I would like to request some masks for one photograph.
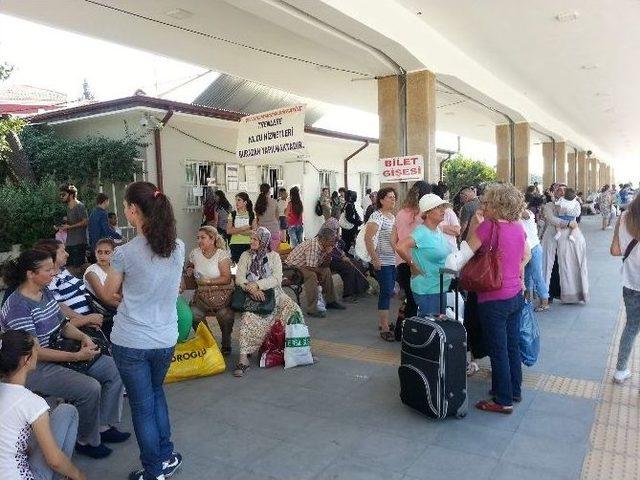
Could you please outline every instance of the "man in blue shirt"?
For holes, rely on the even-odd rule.
[[[121,235],[109,224],[108,217],[109,197],[103,193],[98,193],[96,200],[97,207],[90,213],[88,220],[88,229],[89,241],[92,257],[94,256],[94,251],[96,243],[103,238],[122,239]]]

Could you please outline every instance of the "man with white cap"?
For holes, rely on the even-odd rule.
[[[444,218],[446,209],[451,206],[447,201],[434,194],[426,194],[419,200],[419,208],[423,223],[415,228],[411,235],[400,242],[397,246],[397,253],[410,266],[412,274],[411,283],[411,288],[418,307],[418,315],[423,316],[440,312],[441,297],[440,292],[439,270],[445,266],[445,260],[452,250],[451,245],[439,227]],[[450,279],[445,279],[444,289],[445,293],[449,289]],[[442,305],[447,305],[443,294]]]

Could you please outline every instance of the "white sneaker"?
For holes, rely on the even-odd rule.
[[[614,383],[621,384],[623,384],[627,378],[628,379],[631,375],[631,373],[629,369],[625,369],[627,370],[617,370],[614,374]]]

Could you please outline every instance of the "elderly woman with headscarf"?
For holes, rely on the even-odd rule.
[[[331,253],[330,269],[332,273],[338,273],[342,279],[343,285],[343,300],[349,303],[356,303],[358,296],[362,295],[368,290],[369,286],[368,282],[362,272],[364,268],[361,265],[359,261],[351,258],[345,253],[345,243],[342,239],[338,239]],[[339,228],[338,220],[334,218],[329,218],[323,225],[321,229],[328,229],[334,232],[337,236]]]
[[[543,252],[543,270],[545,281],[549,288],[550,299],[559,298],[562,303],[576,303],[588,301],[589,291],[586,255],[586,242],[577,223],[564,220],[559,217],[556,201],[564,196],[566,185],[562,184],[553,184],[546,193],[547,201],[542,208],[542,216],[544,220],[544,225],[541,236],[541,241]],[[557,230],[560,232],[560,238],[555,238]]]
[[[253,299],[257,301],[264,301],[266,297],[265,291],[273,289],[275,296],[275,307],[272,313],[264,315],[244,311],[241,316],[239,343],[240,352],[239,361],[233,373],[236,377],[243,377],[249,368],[248,356],[258,351],[268,333],[275,322],[280,322],[285,325],[291,316],[297,312],[302,319],[302,312],[292,299],[284,293],[281,287],[282,279],[282,263],[279,254],[271,250],[271,234],[265,227],[258,227],[251,237],[250,249],[242,254],[237,266],[236,279],[236,285],[240,287]]]

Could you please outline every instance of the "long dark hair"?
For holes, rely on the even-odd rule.
[[[228,212],[232,211],[231,205],[227,198],[226,199],[225,193],[221,190],[217,190],[214,195],[217,199],[217,206]]]
[[[634,199],[629,206],[626,211],[625,220],[625,225],[630,235],[635,239],[640,240],[640,194],[637,194]]]
[[[27,332],[22,330],[8,330],[0,334],[0,377],[5,377],[15,372],[19,367],[20,359],[31,354],[35,342],[33,336]]]
[[[246,206],[247,212],[249,216],[251,219],[255,216],[254,213],[253,204],[249,196],[246,192],[240,192],[236,194],[236,198],[239,198],[246,202]]]
[[[47,260],[52,259],[52,254],[48,251],[35,249],[31,249],[23,252],[15,259],[9,261],[4,265],[3,279],[8,287],[15,289],[27,280],[27,271],[35,271],[40,268],[41,264]]]
[[[56,239],[52,238],[48,238],[46,239],[40,239],[33,245],[33,249],[41,250],[49,253],[52,257],[55,263],[57,256],[57,252],[60,246],[65,244],[60,241]]]
[[[135,182],[129,184],[125,192],[124,198],[127,203],[136,205],[144,218],[142,231],[152,251],[158,256],[168,258],[176,248],[176,222],[172,206],[167,196],[158,190],[156,186],[149,182]]]
[[[397,199],[397,193],[395,189],[391,187],[387,187],[379,190],[377,195],[376,204],[376,209],[378,210],[382,209],[382,205],[381,201],[389,194],[393,192]]]
[[[268,183],[264,183],[260,185],[260,193],[257,199],[255,207],[255,213],[258,215],[262,215],[266,212],[268,204],[268,195],[271,187]]]
[[[295,215],[300,216],[303,212],[303,205],[301,200],[299,187],[295,186],[290,189],[290,202],[291,208]]]

